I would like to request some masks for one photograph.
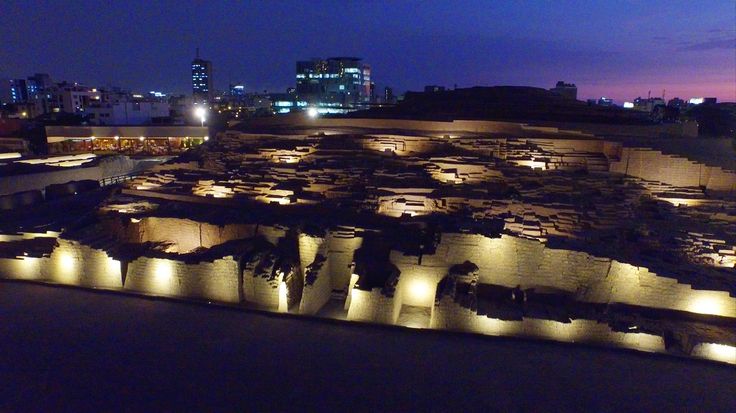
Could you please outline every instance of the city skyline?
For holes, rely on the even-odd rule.
[[[577,84],[580,99],[608,96],[619,102],[641,96],[660,96],[665,89],[667,97],[715,96],[720,101],[736,101],[736,10],[730,2],[709,2],[694,9],[686,2],[659,4],[620,3],[608,4],[539,3],[531,11],[511,2],[495,5],[479,2],[416,4],[412,3],[352,2],[345,4],[328,1],[303,3],[285,2],[244,5],[216,3],[207,5],[164,1],[152,6],[142,2],[125,3],[91,13],[93,3],[49,3],[37,8],[33,3],[7,2],[0,6],[0,25],[6,29],[0,49],[8,58],[0,71],[0,77],[22,77],[42,71],[54,78],[99,85],[117,85],[136,90],[162,90],[188,94],[191,71],[189,65],[198,46],[202,57],[213,62],[215,88],[225,91],[229,82],[244,82],[248,91],[282,91],[294,85],[295,62],[317,56],[356,55],[372,66],[377,86],[392,86],[396,91],[421,90],[425,84],[465,87],[480,85],[523,85],[550,88],[560,79]]]

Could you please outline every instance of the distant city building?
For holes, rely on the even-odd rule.
[[[388,104],[392,104],[396,103],[396,99],[392,88],[388,86],[384,88],[384,103]]]
[[[679,109],[683,109],[687,108],[687,103],[685,100],[678,98],[680,97],[675,97],[667,102],[667,106],[670,107]]]
[[[563,81],[558,81],[555,87],[549,90],[555,93],[568,99],[577,100],[577,88],[575,84],[571,83],[566,83]]]
[[[254,111],[262,111],[271,109],[273,103],[269,95],[255,95],[252,99],[252,106]]]
[[[97,89],[81,85],[74,83],[76,84],[62,84],[57,87],[52,96],[55,96],[61,112],[72,113],[79,113],[84,112],[85,108],[89,106],[93,102],[97,102],[101,100],[101,94]]]
[[[199,102],[203,102],[212,100],[213,87],[212,86],[212,62],[199,58],[199,49],[197,49],[197,56],[192,62],[192,90],[195,101]]]
[[[597,105],[602,106],[613,106],[613,101],[611,98],[603,97],[602,97],[597,100]]]
[[[13,79],[0,82],[0,100],[4,103],[12,103],[13,112],[6,112],[5,116],[32,119],[46,114],[63,113],[85,116],[89,114],[88,119],[95,124],[150,124],[154,119],[171,118],[167,104],[169,98],[163,92],[153,91],[143,94],[133,94],[118,87],[99,88],[66,82],[54,83],[48,74],[37,73],[25,79]]]
[[[230,96],[237,99],[242,99],[244,98],[246,93],[245,90],[245,85],[241,84],[230,84],[229,89]]]
[[[162,120],[170,118],[170,108],[169,103],[165,102],[151,101],[133,101],[129,102],[107,103],[94,104],[85,109],[89,117],[90,123],[97,125],[144,125],[156,123],[162,123]]]
[[[27,78],[34,83],[37,88],[41,91],[45,90],[53,86],[53,83],[49,74],[37,73]]]
[[[34,76],[30,76],[26,79],[13,79],[0,82],[0,102],[5,103],[12,103],[16,105],[23,105],[23,108],[18,107],[19,113],[26,112],[27,116],[22,116],[31,118],[50,111],[50,99],[53,97],[48,93],[54,86],[47,74],[35,74]]]
[[[307,101],[301,100],[297,100],[294,93],[289,93],[287,89],[287,93],[272,93],[267,96],[271,102],[273,112],[278,113],[288,113],[293,111],[296,109],[304,109],[307,105]]]
[[[296,62],[296,99],[295,106],[303,106],[296,103],[304,102],[309,106],[316,106],[321,113],[339,113],[366,107],[370,100],[370,66],[362,63],[360,58],[350,57],[333,57],[325,60],[319,59]]]
[[[182,95],[176,95],[172,96],[169,96],[168,101],[170,108],[170,123],[174,125],[184,125],[192,115],[191,104],[191,100],[188,96]]]
[[[424,92],[426,93],[437,92],[441,92],[446,90],[447,89],[443,86],[433,85],[428,85],[424,87]]]
[[[28,102],[29,98],[28,89],[28,85],[25,79],[9,79],[10,103],[24,103]]]
[[[688,102],[689,104],[690,105],[698,105],[704,103],[704,98],[700,97],[700,98],[693,97],[695,98],[690,98]]]
[[[633,109],[644,112],[651,113],[658,107],[661,106],[663,107],[666,106],[666,102],[662,98],[658,97],[651,97],[647,98],[637,97],[633,102]]]

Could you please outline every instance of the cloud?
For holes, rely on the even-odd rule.
[[[717,49],[736,49],[736,37],[731,38],[721,39],[712,39],[687,45],[679,48],[679,50],[684,51],[703,51]]]

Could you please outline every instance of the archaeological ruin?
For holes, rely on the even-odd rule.
[[[671,138],[627,129],[621,136],[593,126],[543,127],[510,122],[460,121],[453,122],[326,118],[280,123],[268,118],[256,125],[236,125],[198,147],[116,185],[61,200],[63,206],[43,215],[24,208],[9,210],[0,235],[0,277],[198,301],[268,311],[409,327],[590,344],[736,363],[736,167],[716,156],[692,154],[679,148],[695,138]],[[715,140],[698,145],[714,145],[714,153],[721,143]]]

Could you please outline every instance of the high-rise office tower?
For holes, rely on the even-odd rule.
[[[299,100],[305,101],[314,106],[348,109],[360,108],[369,104],[371,93],[371,87],[370,66],[362,63],[360,58],[348,57],[335,57],[324,60],[316,59],[308,61],[298,61],[296,67],[296,92]]]
[[[196,102],[209,102],[212,98],[213,89],[212,86],[212,62],[199,58],[199,49],[197,49],[197,54],[195,58],[192,62],[192,85],[193,97]]]

